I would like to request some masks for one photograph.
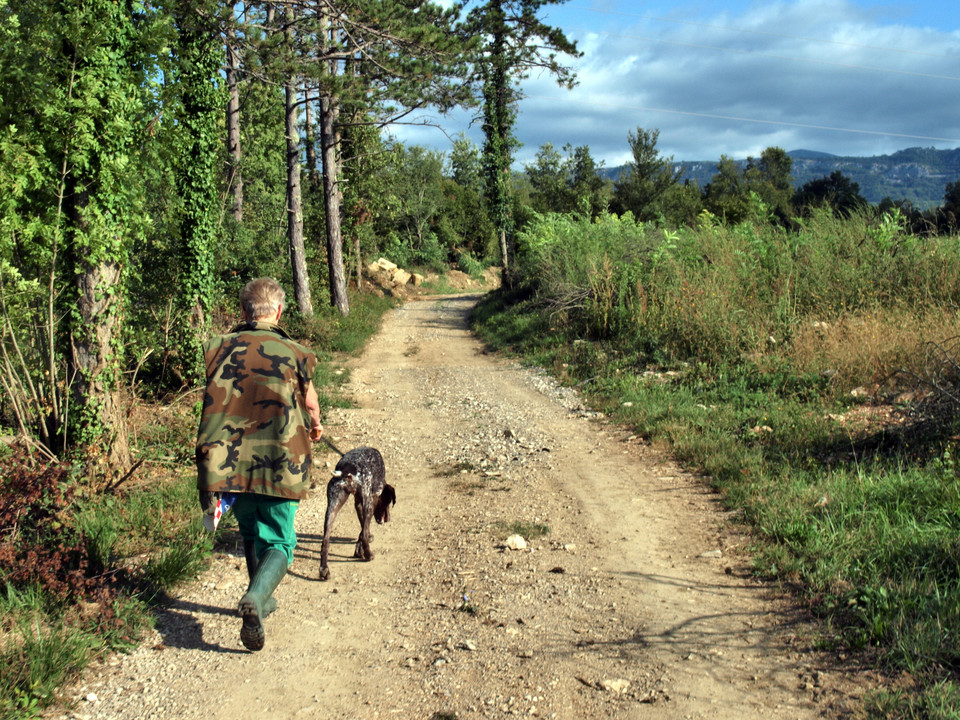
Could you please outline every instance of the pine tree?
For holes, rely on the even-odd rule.
[[[429,104],[443,111],[470,100],[469,88],[465,86],[467,45],[453,28],[459,13],[422,0],[296,0],[285,4],[273,22],[268,4],[264,26],[273,27],[282,21],[284,32],[279,45],[268,35],[260,45],[263,78],[290,89],[286,94],[288,187],[292,188],[287,203],[292,252],[296,252],[296,227],[306,213],[296,210],[297,196],[290,180],[299,175],[302,146],[299,129],[295,132],[290,118],[297,119],[302,105],[309,123],[307,149],[311,162],[314,155],[311,149],[316,142],[322,171],[323,209],[316,213],[324,218],[323,244],[326,248],[331,304],[346,316],[349,310],[344,269],[342,228],[344,187],[342,138],[345,123],[363,122],[377,128]],[[294,285],[302,311],[309,296],[305,273],[297,270],[297,259],[294,255]],[[297,289],[305,290],[302,300]]]
[[[659,135],[659,129],[647,130],[638,127],[635,133],[629,132],[628,137],[632,158],[614,184],[613,211],[620,214],[630,211],[637,220],[648,221],[656,219],[662,212],[662,200],[669,189],[678,182],[678,174],[672,170],[672,157],[666,158],[662,157],[656,147]]]

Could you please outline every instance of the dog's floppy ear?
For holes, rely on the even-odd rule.
[[[389,521],[389,506],[396,503],[396,494],[394,489],[390,484],[385,484],[384,488],[379,497],[373,513],[378,524],[382,524]]]

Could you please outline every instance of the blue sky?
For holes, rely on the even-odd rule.
[[[885,155],[907,147],[960,148],[960,5],[956,1],[790,0],[779,2],[742,2],[710,0],[650,3],[621,0],[572,0],[545,8],[545,21],[563,29],[585,55],[569,63],[578,70],[579,85],[571,91],[560,89],[547,75],[526,80],[515,133],[524,146],[516,153],[519,168],[532,160],[541,144],[588,146],[594,158],[613,168],[629,159],[628,133],[639,128],[659,130],[658,150],[676,160],[717,160],[723,154],[737,159],[758,155],[766,147],[815,150],[840,155]],[[448,151],[451,138],[462,131],[479,145],[483,137],[466,112],[444,117],[420,115],[440,124],[443,129],[398,127],[394,134],[403,141]]]

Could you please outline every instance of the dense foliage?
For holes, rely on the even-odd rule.
[[[666,229],[638,222],[630,216],[603,216],[592,223],[565,215],[543,215],[530,224],[518,237],[518,257],[522,258],[518,278],[548,306],[561,310],[592,339],[628,341],[632,350],[654,353],[663,362],[695,359],[711,363],[730,363],[777,346],[779,355],[795,351],[798,339],[806,341],[814,320],[828,325],[878,313],[916,313],[936,304],[946,316],[960,300],[960,269],[955,238],[941,237],[922,240],[906,232],[896,214],[877,222],[862,214],[843,221],[822,210],[793,230],[782,230],[776,223],[727,225],[705,212],[699,228]],[[896,345],[896,336],[890,336],[882,365],[895,368],[917,359],[917,347]],[[841,377],[857,385],[870,381],[869,370],[840,367]],[[804,358],[804,371],[823,372],[835,358],[810,356]]]
[[[438,268],[489,253],[489,223],[475,194],[471,217],[456,186],[442,176],[442,157],[417,149],[391,148],[389,187],[376,188],[376,156],[392,146],[375,128],[425,101],[445,110],[471,100],[463,79],[470,43],[454,30],[458,12],[430,3],[295,3],[280,15],[270,6],[172,0],[158,4],[80,0],[54,4],[29,1],[0,7],[0,183],[0,296],[4,315],[0,422],[32,440],[48,458],[82,457],[93,479],[122,475],[132,464],[125,427],[128,379],[160,393],[200,381],[199,344],[223,305],[233,306],[238,288],[251,277],[270,273],[293,290],[290,301],[311,316],[310,288],[326,288],[341,314],[349,311],[343,276],[344,259],[358,268],[370,257],[389,252],[404,261]],[[320,138],[323,184],[316,166],[309,168],[309,191],[301,196],[302,149],[316,162],[314,138]],[[460,202],[458,222],[440,221],[446,206]],[[221,73],[228,49],[232,64],[227,83]]]

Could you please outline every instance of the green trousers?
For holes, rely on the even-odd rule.
[[[300,501],[273,497],[251,493],[239,493],[232,509],[237,520],[240,534],[245,541],[253,541],[257,558],[262,558],[265,552],[271,549],[277,549],[285,554],[288,566],[293,560],[293,552],[297,542],[294,519]]]

